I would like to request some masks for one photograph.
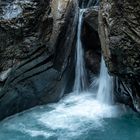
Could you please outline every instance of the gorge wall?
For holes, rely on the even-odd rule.
[[[116,99],[116,100],[120,100],[119,101],[130,105],[133,104],[135,109],[140,112],[140,1],[138,0],[133,1],[129,0],[117,0],[119,1],[113,0],[101,0],[100,2],[99,19],[99,32],[101,43],[102,49],[106,62],[107,65],[110,72],[111,73],[116,76],[115,82],[116,88],[116,93],[115,91]]]
[[[101,51],[104,56],[109,71],[115,78],[114,82],[115,84],[115,92],[114,97],[116,101],[129,105],[138,111],[140,111],[140,82],[139,78],[140,74],[139,68],[140,64],[140,22],[139,20],[140,12],[139,8],[140,4],[139,0],[133,2],[129,0],[118,1],[112,0],[100,0],[100,6],[91,6],[97,4],[95,0],[83,1],[69,0],[46,0],[48,1],[30,0],[23,1],[17,0],[1,0],[0,3],[0,85],[1,89],[0,94],[0,113],[0,120],[6,117],[34,106],[58,101],[65,93],[69,93],[72,89],[74,78],[75,56],[76,38],[79,6],[84,2],[83,7],[90,1],[89,7],[84,14],[84,20],[82,34],[81,36],[85,53],[86,66],[88,71],[89,77],[92,75],[97,76],[99,73],[101,57]]]
[[[0,120],[8,116],[21,111],[32,107],[36,105],[45,104],[51,102],[56,102],[62,97],[65,90],[69,91],[71,87],[72,83],[74,66],[74,55],[75,41],[76,31],[78,16],[78,5],[75,0],[71,1],[72,0],[64,0],[55,1],[57,0],[47,1],[30,0],[24,1],[11,1],[1,1],[0,32],[0,65],[1,77],[3,77],[3,73],[8,72],[5,74],[5,78],[1,78],[1,84],[2,90],[0,93],[0,113]],[[6,71],[12,68],[11,73]],[[67,86],[67,82],[69,82],[69,86]]]

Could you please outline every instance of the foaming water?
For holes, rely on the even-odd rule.
[[[113,79],[108,73],[108,71],[105,65],[105,63],[103,57],[102,57],[101,61],[100,74],[99,79],[99,83],[98,83],[99,85],[97,93],[97,100],[101,101],[102,103],[111,104],[113,103],[112,94],[113,96]]]
[[[97,100],[95,98],[93,93],[84,92],[79,95],[77,94],[78,95],[71,94],[60,101],[59,103],[51,104],[45,106],[37,107],[31,110],[17,116],[15,116],[1,123],[0,128],[0,139],[3,140],[2,137],[3,136],[5,131],[14,133],[18,133],[18,136],[22,137],[23,139],[27,138],[26,139],[31,137],[33,139],[38,138],[47,139],[47,140],[52,138],[60,140],[70,140],[78,138],[83,134],[90,130],[91,129],[103,129],[104,121],[105,118],[110,118],[119,116],[117,111],[119,107],[115,106],[111,106],[106,104],[103,104]],[[7,133],[7,137],[11,135],[11,133]]]
[[[77,93],[81,92],[81,91],[86,89],[88,81],[87,78],[86,70],[85,65],[84,57],[84,53],[81,40],[81,32],[83,20],[83,15],[85,11],[85,9],[80,9],[79,16],[78,30],[77,35],[77,39],[76,54],[76,62],[75,75],[74,90],[75,91],[77,91]]]
[[[14,116],[0,123],[0,140],[6,140],[4,139],[11,140],[109,140],[110,138],[114,138],[117,140],[123,139],[119,136],[122,136],[128,140],[126,134],[129,135],[129,130],[127,133],[124,131],[125,135],[119,133],[122,128],[122,122],[125,130],[129,127],[125,124],[128,124],[130,120],[128,122],[124,119],[118,120],[119,117],[124,114],[124,110],[116,105],[112,105],[112,79],[109,75],[103,59],[102,57],[100,74],[99,78],[95,78],[93,83],[91,84],[92,88],[92,92],[81,92],[86,88],[87,84],[87,77],[85,69],[84,61],[84,57],[82,45],[80,35],[81,37],[82,19],[84,10],[80,10],[79,19],[78,31],[77,42],[77,51],[76,53],[77,57],[75,75],[74,92],[65,97],[57,103],[41,106],[24,112]],[[131,127],[135,128],[135,131],[139,133],[137,123],[133,125],[131,122]],[[133,122],[139,122],[136,117]],[[138,140],[139,140],[140,136],[137,136]]]
[[[46,126],[53,127],[53,129],[63,128],[64,129],[72,130],[76,130],[81,126],[81,122],[91,121],[93,120],[97,125],[101,125],[100,121],[99,120],[105,117],[112,117],[116,116],[116,108],[103,104],[102,104],[97,100],[94,99],[91,93],[83,93],[80,95],[75,95],[73,94],[65,98],[58,103],[60,104],[55,104],[48,106],[54,109],[51,112],[43,113],[41,118],[39,120],[46,124]],[[52,122],[54,123],[52,126]],[[46,119],[47,117],[47,121]]]

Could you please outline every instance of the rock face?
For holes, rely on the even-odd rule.
[[[126,101],[128,102],[122,101],[126,103],[127,103],[132,100],[132,102],[136,110],[140,112],[140,52],[140,1],[138,0],[133,1],[129,0],[101,0],[100,4],[99,17],[99,32],[101,43],[103,53],[108,67],[110,72],[118,77],[119,81],[123,81],[117,83],[122,83],[126,84],[124,89],[128,91],[126,96],[128,100]],[[122,85],[121,85],[119,86],[120,90],[116,93],[117,98],[123,97],[124,92],[121,89]]]
[[[98,32],[98,6],[93,6],[95,7],[91,7],[87,9],[85,13],[84,20],[91,28],[97,32]]]
[[[87,67],[91,72],[93,74],[97,74],[95,75],[99,74],[100,69],[101,55],[101,48],[100,41],[98,33],[98,7],[96,6],[92,7],[91,7],[87,9],[84,15],[83,36],[82,35],[83,40],[83,44],[85,48],[85,58]]]
[[[0,93],[0,112],[0,120],[8,116],[21,111],[32,107],[36,105],[44,104],[57,101],[63,96],[65,90],[70,90],[72,83],[74,64],[73,60],[74,56],[74,52],[76,31],[76,27],[78,19],[78,6],[75,0],[58,0],[60,1],[52,0],[42,1],[34,0],[28,0],[24,1],[12,0],[6,1],[2,0],[0,3],[1,6],[0,13],[0,71],[5,71],[12,67],[11,72],[6,81],[6,77],[3,82],[2,80],[3,87]]]
[[[66,90],[68,92],[72,89],[74,74],[74,61],[76,41],[76,31],[78,20],[78,2],[81,7],[96,5],[97,0],[45,0],[28,0],[24,1],[16,0],[1,0],[0,3],[0,113],[0,121],[6,117],[34,106],[58,101],[64,94]],[[140,31],[140,1],[138,0],[133,1],[129,0],[101,0],[100,7],[98,16],[98,7],[92,7],[87,10],[84,15],[83,29],[81,37],[85,51],[86,66],[92,74],[98,74],[100,68],[101,48],[110,73],[115,76],[115,100],[129,105],[140,112]]]

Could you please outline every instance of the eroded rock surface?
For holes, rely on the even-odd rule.
[[[131,0],[101,0],[99,14],[99,30],[100,38],[102,46],[102,50],[108,67],[110,72],[111,73],[115,75],[122,81],[123,81],[127,88],[130,92],[127,93],[129,93],[128,98],[132,99],[133,104],[137,111],[140,111],[140,1],[138,0],[133,1]],[[120,91],[116,94],[121,96],[121,92],[124,93],[120,88]]]
[[[85,11],[84,16],[83,32],[82,37],[83,41],[83,45],[85,49],[85,58],[87,67],[90,71],[92,74],[97,75],[98,75],[100,70],[101,54],[101,46],[99,37],[98,32],[98,6],[94,6],[89,8]]]
[[[44,104],[57,101],[63,96],[65,90],[69,90],[71,87],[71,83],[73,76],[73,71],[74,65],[73,61],[74,55],[75,40],[78,15],[78,5],[75,0],[58,0],[60,1],[52,0],[42,1],[34,0],[28,0],[24,1],[16,0],[7,1],[1,0],[0,19],[0,71],[4,71],[12,67],[12,70],[7,80],[2,82],[4,86],[0,94],[0,114],[0,120],[8,116],[21,111],[32,107],[36,105]]]

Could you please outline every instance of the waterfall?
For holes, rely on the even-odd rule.
[[[87,76],[85,67],[84,56],[84,52],[82,47],[81,36],[81,31],[83,20],[83,14],[85,10],[86,9],[80,9],[79,16],[78,30],[77,35],[77,39],[76,54],[76,62],[75,75],[74,90],[74,91],[79,92],[86,89],[87,85]]]
[[[79,93],[79,92],[84,91],[87,87],[88,83],[86,71],[84,57],[84,51],[82,45],[81,38],[81,34],[83,19],[83,15],[86,10],[87,9],[80,9],[79,16],[78,28],[77,35],[76,53],[76,61],[75,76],[74,86],[73,90]],[[99,1],[97,0],[89,0],[86,7],[89,7],[93,2],[95,6],[96,5],[97,5]],[[84,7],[85,0],[84,2],[83,0],[82,7]]]
[[[109,76],[108,71],[105,64],[103,57],[102,56],[100,70],[99,82],[98,85],[99,83],[97,94],[97,100],[98,100],[106,104],[110,104],[112,103],[112,99],[113,85],[113,78]]]
[[[118,105],[112,104],[113,79],[108,73],[103,56],[101,62],[100,73],[99,77],[94,75],[95,79],[93,82],[93,90],[89,90],[84,92],[87,87],[88,83],[84,59],[84,52],[81,40],[81,35],[83,19],[83,16],[85,9],[81,9],[79,13],[79,20],[77,34],[76,54],[75,77],[74,86],[73,88],[74,92],[66,95],[58,102],[53,103],[51,102],[46,105],[41,105],[40,101],[46,102],[43,97],[47,98],[47,103],[51,100],[50,91],[53,87],[51,82],[46,85],[43,96],[41,96],[40,92],[42,88],[45,84],[41,85],[46,78],[44,80],[40,79],[45,73],[41,76],[34,78],[33,80],[39,80],[42,82],[39,84],[40,88],[36,87],[36,92],[31,92],[31,96],[35,97],[37,102],[39,106],[33,108],[11,117],[1,122],[0,123],[0,140],[6,140],[4,139],[15,140],[52,140],[105,140],[114,139],[118,140],[125,139],[125,140],[129,139],[140,140],[139,129],[139,115],[135,116],[134,117],[134,113],[131,117],[129,114],[125,116],[121,117],[123,113],[120,111],[118,111]],[[21,94],[21,98],[15,98],[15,101],[12,103],[13,109],[18,109],[20,112],[20,106],[13,107],[15,103],[23,100],[27,104],[25,96]],[[0,73],[0,83],[6,80],[8,75],[11,70],[8,70]],[[6,13],[6,18],[8,19],[12,16],[9,14],[16,15],[16,6],[12,12],[13,13]],[[99,2],[96,0],[83,0],[89,3],[90,7],[95,2]],[[58,81],[58,77],[54,78],[55,83],[60,82],[65,89],[65,83]],[[4,97],[9,100],[16,96],[16,94],[9,97],[7,93]],[[129,90],[131,95],[131,90],[126,86],[122,83],[124,90]],[[58,13],[61,12],[59,8],[62,3],[58,3]],[[3,101],[1,97],[0,101],[0,105],[2,105]],[[1,110],[8,108],[7,102],[5,102],[6,107]],[[19,90],[20,86],[17,86],[15,90]],[[79,93],[83,92],[84,94],[75,94],[75,92]],[[35,96],[37,92],[39,92],[39,96]],[[30,98],[29,92],[26,97]],[[50,80],[53,78],[50,74]],[[32,82],[32,78],[29,82],[29,84]],[[28,87],[27,92],[31,89]],[[47,97],[46,91],[48,91],[48,95]],[[55,98],[58,95],[54,94]],[[58,0],[56,0],[56,2],[61,2]],[[33,82],[34,85],[38,85],[37,84]],[[9,94],[13,94],[13,92]],[[52,69],[49,70],[52,71]]]

